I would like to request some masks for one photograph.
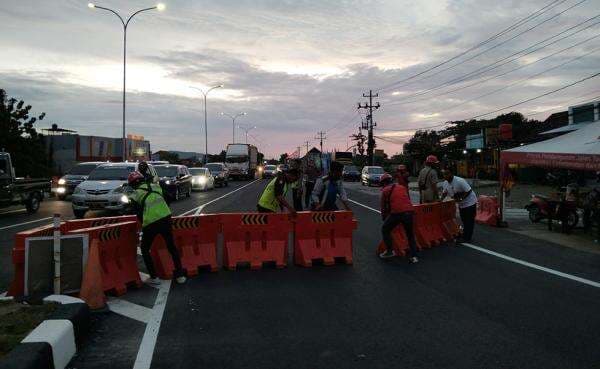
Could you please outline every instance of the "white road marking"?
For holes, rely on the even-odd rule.
[[[0,230],[4,230],[21,226],[34,223],[49,220],[53,218],[51,217],[45,217],[47,218],[43,218],[26,222],[12,225],[10,226],[0,227]]]
[[[166,306],[171,284],[170,279],[162,282],[157,295],[154,306],[151,312],[149,320],[137,354],[133,369],[150,369],[151,364],[158,335]]]
[[[227,193],[219,197],[199,206],[189,210],[179,215],[182,216],[189,215],[194,212],[194,215],[199,215],[206,206],[224,198],[249,186],[255,183],[261,179],[257,179],[245,185]]]
[[[462,245],[474,250],[494,256],[524,266],[550,274],[571,280],[594,287],[600,288],[600,283],[579,277],[535,264],[499,253],[468,243],[462,243]],[[373,208],[350,199],[348,201],[380,214],[381,212]]]
[[[600,288],[600,283],[579,277],[535,264],[531,263],[496,252],[487,249],[468,243],[462,243],[462,245],[475,250],[518,264],[537,270],[545,272],[553,275],[571,280],[594,287]]]
[[[118,314],[147,324],[150,320],[152,310],[144,306],[138,305],[122,299],[118,298],[111,298],[107,303],[111,311]]]

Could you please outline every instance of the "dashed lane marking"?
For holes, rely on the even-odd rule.
[[[574,281],[597,288],[600,288],[600,283],[573,275],[562,272],[535,264],[519,259],[515,258],[478,246],[468,243],[460,243],[464,246],[477,251],[490,255],[536,270],[545,272],[549,274]],[[378,210],[350,199],[348,201],[380,214],[382,213]]]
[[[150,369],[151,364],[158,335],[166,306],[171,285],[171,280],[162,281],[154,306],[151,311],[144,335],[141,342],[133,369]]]
[[[43,218],[26,222],[21,223],[8,226],[0,227],[0,230],[4,230],[22,226],[43,221],[49,220],[53,218],[51,217],[45,217],[47,218]]]

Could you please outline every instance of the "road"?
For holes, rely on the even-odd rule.
[[[86,345],[70,365],[74,368],[364,368],[600,368],[600,257],[493,228],[478,227],[471,245],[443,246],[423,251],[420,264],[410,265],[403,260],[383,262],[376,257],[375,248],[379,240],[378,189],[348,184],[348,190],[359,226],[354,237],[354,265],[305,268],[290,265],[284,269],[243,270],[201,274],[184,285],[164,283],[160,290],[145,286],[110,302],[111,310],[94,315],[93,332]],[[252,211],[266,181],[235,183],[229,188],[199,194],[173,205],[174,214],[179,214],[213,201],[201,209],[203,213]]]

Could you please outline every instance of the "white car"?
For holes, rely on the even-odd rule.
[[[214,189],[215,185],[215,179],[211,172],[208,168],[188,168],[189,171],[192,177],[192,190],[198,190],[205,191],[210,189]]]
[[[95,168],[89,175],[86,181],[79,184],[75,189],[72,196],[72,204],[73,212],[76,218],[83,218],[88,210],[106,210],[119,213],[123,213],[127,208],[128,199],[125,193],[130,189],[127,186],[127,180],[129,173],[138,170],[138,164],[126,162],[124,163],[110,163],[102,164]],[[155,169],[149,164],[148,169],[153,178],[158,178]]]
[[[267,165],[265,166],[264,167],[262,177],[265,178],[271,178],[277,175],[277,166],[275,165]]]

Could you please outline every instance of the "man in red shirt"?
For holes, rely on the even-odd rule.
[[[401,224],[403,225],[409,245],[409,263],[418,263],[416,243],[413,226],[413,218],[414,212],[412,204],[410,200],[407,188],[399,184],[392,184],[392,176],[386,173],[381,178],[381,182],[383,186],[381,198],[381,213],[384,223],[382,226],[382,236],[387,250],[379,255],[381,259],[387,259],[396,256],[393,246],[393,240],[391,234],[394,228]]]

